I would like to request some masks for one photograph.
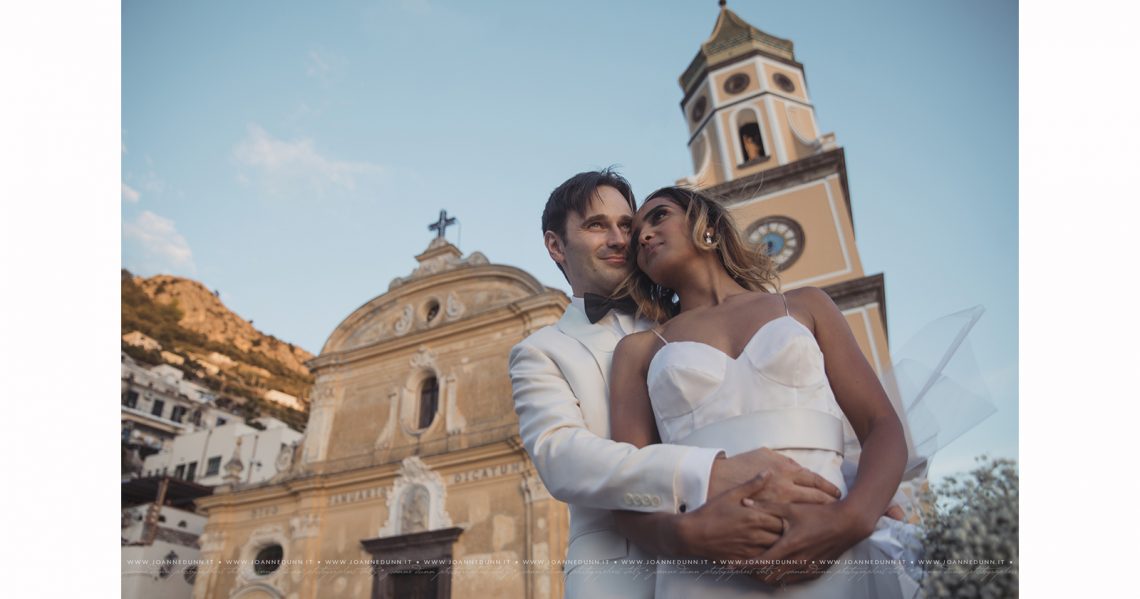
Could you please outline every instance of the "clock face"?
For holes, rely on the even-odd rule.
[[[764,252],[773,260],[778,270],[783,271],[792,265],[802,253],[804,245],[804,236],[802,228],[798,223],[787,217],[774,216],[762,219],[750,227],[752,229],[748,236],[749,241],[762,247]]]

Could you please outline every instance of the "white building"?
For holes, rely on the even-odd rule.
[[[263,398],[268,401],[299,411],[305,411],[305,407],[295,396],[276,390],[269,390],[264,393]]]
[[[123,444],[138,449],[143,457],[159,450],[164,442],[181,434],[240,420],[238,416],[219,409],[214,405],[214,396],[208,388],[185,379],[182,371],[166,364],[151,368],[132,359],[125,353],[121,353],[121,431]]]
[[[159,452],[146,458],[142,468],[144,477],[166,475],[208,486],[223,484],[227,471],[227,466],[236,455],[241,466],[237,481],[243,484],[264,482],[289,469],[295,449],[304,436],[273,417],[262,417],[255,420],[264,430],[245,424],[235,417],[233,421],[224,425],[181,434],[165,444]]]
[[[207,518],[194,512],[193,499],[209,494],[210,489],[182,481],[153,479],[142,480],[136,479],[123,482],[123,496],[121,545],[122,575],[121,598],[126,599],[146,599],[158,597],[173,599],[190,599],[200,564],[199,540]]]

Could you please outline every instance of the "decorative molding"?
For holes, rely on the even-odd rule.
[[[542,482],[536,471],[532,468],[528,468],[522,478],[520,483],[526,503],[533,503],[550,499],[553,499],[548,490]]]
[[[275,461],[275,465],[278,475],[286,473],[291,469],[296,446],[296,443],[281,443],[279,451]]]
[[[388,416],[387,421],[378,436],[374,445],[374,449],[384,449],[392,442],[396,424],[399,419],[399,410],[401,394],[401,389],[398,387],[393,387],[388,394]]]
[[[283,564],[273,572],[263,576],[257,574],[254,570],[254,561],[258,553],[264,548],[276,543],[282,547],[282,561],[290,560],[289,539],[282,524],[269,524],[254,530],[249,536],[239,551],[239,564],[237,576],[239,586],[244,586],[244,583],[261,583],[272,587],[286,569]]]
[[[446,241],[446,239],[437,237],[433,239],[426,250],[415,258],[421,263],[411,274],[405,277],[397,277],[392,280],[389,286],[390,291],[413,280],[468,266],[476,266],[489,264],[487,258],[480,252],[476,251],[463,258],[460,250]]]
[[[414,369],[436,371],[436,353],[426,346],[420,346],[415,354],[410,358],[410,366]]]
[[[318,536],[320,529],[320,515],[314,512],[308,513],[291,518],[289,522],[291,537],[296,540],[297,539],[312,538]]]
[[[343,397],[343,391],[338,376],[334,374],[318,376],[314,389],[309,421],[303,441],[302,462],[305,465],[323,460],[326,454],[332,427],[332,423],[335,416],[338,400]]]
[[[217,530],[208,530],[198,537],[198,542],[200,554],[205,555],[219,552],[223,550],[225,546],[226,536],[226,531],[222,529]]]
[[[447,295],[445,309],[446,320],[455,320],[462,316],[466,309],[466,307],[459,299],[456,293],[453,291]]]
[[[383,538],[406,534],[403,528],[405,511],[416,514],[422,509],[425,529],[431,531],[452,527],[452,521],[445,508],[446,496],[446,485],[442,477],[415,455],[403,459],[399,473],[387,495],[388,521],[378,532],[378,537]]]
[[[453,374],[449,374],[443,381],[441,392],[445,395],[445,419],[446,431],[448,435],[454,435],[463,432],[466,426],[466,421],[459,409],[457,398],[457,388],[458,390],[457,377]]]
[[[413,323],[414,315],[414,309],[410,304],[406,304],[403,309],[401,315],[393,325],[393,329],[396,336],[401,336],[405,334],[410,330]]]

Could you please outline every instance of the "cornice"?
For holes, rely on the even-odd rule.
[[[887,322],[887,311],[885,293],[885,281],[883,273],[879,273],[830,285],[823,288],[841,310],[856,308],[877,302],[885,334],[889,344],[889,332]]]
[[[541,293],[514,301],[460,320],[446,323],[439,326],[409,333],[403,336],[379,341],[374,344],[348,350],[323,353],[307,363],[315,377],[322,370],[331,366],[343,367],[348,364],[381,356],[436,342],[442,339],[454,340],[458,336],[492,326],[498,323],[520,318],[526,326],[525,314],[546,307],[556,307],[563,308],[568,301],[562,292],[545,287]]]
[[[719,200],[727,206],[767,195],[790,187],[824,178],[832,174],[839,174],[845,204],[854,231],[854,222],[846,173],[844,148],[836,148],[783,165],[703,189],[705,193]]]

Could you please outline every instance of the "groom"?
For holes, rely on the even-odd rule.
[[[778,540],[784,522],[744,498],[776,503],[832,501],[840,492],[832,484],[771,450],[761,449],[729,458],[715,449],[659,444],[639,448],[609,440],[608,380],[614,347],[622,336],[648,328],[649,324],[597,300],[607,297],[633,268],[625,259],[636,204],[628,181],[609,169],[577,174],[552,191],[542,216],[545,247],[571,286],[573,297],[559,323],[539,330],[511,349],[510,372],[521,437],[546,487],[554,497],[569,504],[571,519],[565,569],[566,598],[653,597],[653,569],[636,563],[656,556],[742,559],[756,556]],[[628,539],[615,529],[613,510],[641,512],[640,538]]]

